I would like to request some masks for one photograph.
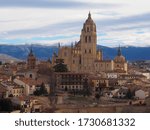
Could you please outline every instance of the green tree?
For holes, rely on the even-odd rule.
[[[40,87],[34,91],[34,95],[38,96],[43,95],[47,95],[48,93],[44,83],[43,83],[39,86],[36,87]]]
[[[56,61],[56,65],[53,67],[55,72],[67,72],[68,70],[67,66],[68,65],[64,64],[64,60],[62,59],[57,59]]]
[[[98,101],[100,98],[100,94],[97,93],[95,96],[95,97]]]
[[[10,94],[9,97],[13,97],[13,94]]]
[[[83,82],[83,96],[90,96],[91,94],[91,90],[92,92],[91,87],[88,82],[88,78],[85,78]]]
[[[6,112],[10,112],[13,111],[13,105],[10,99],[0,99],[0,111]]]
[[[131,99],[133,96],[130,89],[129,88],[126,96],[128,99]]]
[[[40,90],[39,90],[41,94],[46,95],[44,94],[48,94],[47,90],[44,83],[42,83],[40,87]]]

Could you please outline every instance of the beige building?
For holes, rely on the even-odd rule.
[[[125,59],[126,58],[121,55],[121,49],[119,48],[117,57],[113,60],[103,60],[102,51],[98,50],[97,49],[97,38],[96,25],[92,19],[91,16],[90,12],[87,19],[83,25],[83,28],[82,28],[79,42],[75,43],[75,45],[71,45],[71,47],[60,47],[60,44],[59,47],[58,56],[55,52],[52,59],[52,64],[55,65],[56,58],[57,59],[64,59],[64,63],[67,64],[69,71],[79,73],[95,73],[119,70],[123,71],[125,74],[127,71],[127,63]]]
[[[23,96],[24,94],[24,87],[20,86],[16,86],[11,89],[11,93],[14,97]]]

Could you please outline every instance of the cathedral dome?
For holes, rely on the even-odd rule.
[[[122,56],[121,52],[121,48],[119,46],[118,51],[118,53],[114,60],[114,62],[119,63],[125,63],[126,61],[125,57],[123,56]]]
[[[114,62],[121,63],[125,63],[126,61],[125,57],[121,55],[122,56],[116,56],[114,60]]]

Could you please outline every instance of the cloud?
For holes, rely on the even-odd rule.
[[[114,7],[115,5],[115,7],[119,4],[104,3],[83,2],[72,0],[0,0],[0,7],[17,7],[21,8],[19,7],[34,8],[59,8],[59,9],[63,8],[67,9],[65,8],[90,8],[88,7],[93,8],[93,7],[100,8],[109,8],[113,6]]]
[[[127,17],[125,17],[117,19],[113,19],[97,20],[96,25],[97,23],[98,35],[98,43],[102,45],[115,46],[113,45],[118,46],[119,44],[124,45],[129,44],[127,45],[132,45],[138,42],[139,44],[137,45],[141,46],[144,42],[146,46],[147,44],[148,38],[143,36],[146,32],[146,31],[150,26],[149,22],[148,13],[147,14],[143,14]],[[69,43],[76,40],[78,41],[79,39],[80,32],[82,28],[82,23],[85,21],[77,20],[75,21],[71,21],[66,22],[66,21],[55,24],[52,24],[44,26],[38,28],[13,30],[14,31],[9,31],[4,35],[21,37],[24,39],[15,39],[9,40],[5,40],[5,42],[14,43],[15,43],[15,40],[19,43],[27,42],[36,43],[34,42],[41,43],[46,43],[48,44],[60,42]],[[136,32],[140,31],[138,30],[142,28],[143,35],[139,37]],[[142,42],[143,39],[143,43]]]
[[[93,0],[95,1],[87,0],[26,0],[0,0],[0,43],[18,44],[20,43],[22,44],[26,42],[46,43],[50,44],[59,42],[70,43],[75,40],[79,40],[81,31],[83,24],[87,17],[89,10],[91,10],[92,16],[97,26],[98,42],[99,44],[109,46],[118,46],[119,44],[126,45],[140,45],[150,45],[149,41],[150,41],[149,35],[150,31],[150,9],[148,5],[147,0],[140,1],[140,0],[133,1],[129,0],[124,1],[124,0],[115,1],[109,0],[105,1],[101,0]]]
[[[108,31],[119,31],[128,30],[144,28],[148,29],[149,28],[150,30],[150,17],[147,16],[150,16],[150,13],[146,13],[146,14],[137,15],[135,16],[125,17],[117,19],[113,19],[97,20],[97,22],[96,23],[99,30],[104,32],[105,34],[105,28],[108,29],[110,30]],[[68,33],[72,31],[77,33],[77,31],[81,30],[82,26],[82,24],[80,24],[84,22],[85,21],[79,20],[75,20],[77,21],[66,21],[55,24],[52,24],[44,26],[38,28],[26,29],[22,29],[10,31],[7,32],[7,34],[12,35],[33,34],[38,34],[40,35],[44,33],[49,33],[49,35],[54,34],[54,35],[57,34]],[[104,30],[102,30],[103,28]],[[78,33],[80,33],[79,31]],[[52,30],[54,31],[51,31]]]
[[[143,14],[135,15],[123,17],[115,18],[108,19],[102,20],[98,20],[97,22],[101,25],[106,27],[107,26],[113,26],[118,25],[116,26],[124,25],[128,26],[130,24],[137,25],[135,24],[142,23],[150,23],[150,19],[149,15],[150,17],[150,12],[149,12],[145,14]]]

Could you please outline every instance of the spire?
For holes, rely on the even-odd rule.
[[[32,46],[31,44],[29,56],[33,56],[33,53]]]
[[[89,11],[88,18],[86,20],[85,24],[95,24],[91,16],[91,13]]]
[[[71,48],[73,48],[73,41],[71,44]]]
[[[47,61],[47,62],[51,63],[50,56]]]
[[[119,44],[118,52],[118,56],[119,56],[123,55],[121,53],[121,48]]]
[[[58,43],[58,48],[60,48],[60,43]]]
[[[91,14],[89,10],[88,19],[91,19]]]
[[[32,54],[33,53],[32,46],[31,46],[30,50],[30,54]]]

